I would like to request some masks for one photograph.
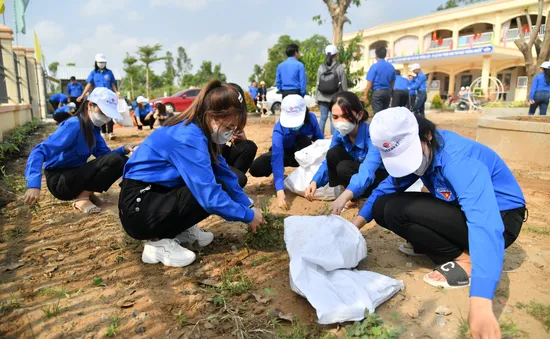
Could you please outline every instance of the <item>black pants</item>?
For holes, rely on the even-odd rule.
[[[67,119],[71,117],[71,115],[70,114],[66,112],[61,112],[63,113],[54,113],[53,116],[52,116],[55,121],[59,124]]]
[[[408,107],[409,101],[409,94],[408,90],[394,90],[392,100],[392,107]]]
[[[138,130],[142,130],[143,127],[144,126],[149,126],[152,131],[155,121],[156,121],[152,115],[149,119],[150,120],[145,120],[145,116],[139,116],[141,117],[134,116],[134,118],[136,122]],[[143,126],[139,126],[138,122],[138,118],[140,120],[143,125]]]
[[[254,177],[268,177],[273,173],[271,163],[272,152],[270,147],[270,151],[266,153],[257,158],[252,164],[250,168],[250,174]],[[296,142],[294,147],[284,149],[284,167],[299,167],[299,165],[295,158],[294,153],[312,144],[310,137],[300,135],[296,138]]]
[[[257,152],[257,146],[252,140],[240,140],[235,142],[230,146],[223,147],[222,154],[232,171],[237,175],[239,184],[241,188],[245,187],[247,183],[246,173],[253,162]]]
[[[380,197],[373,206],[372,212],[377,224],[391,231],[410,242],[414,248],[415,252],[425,254],[438,265],[454,260],[469,248],[468,235],[468,228],[466,222],[466,217],[460,207],[438,199],[428,193],[410,192],[396,193]],[[514,210],[501,211],[501,215],[505,229],[503,233],[506,249],[517,239],[521,230],[525,215],[525,206]]]
[[[347,187],[350,182],[352,177],[359,172],[360,163],[354,160],[349,154],[343,146],[337,146],[330,149],[327,153],[327,162],[329,181],[329,186],[333,187],[341,185]],[[370,196],[372,192],[388,175],[387,171],[380,169],[375,172],[375,179],[372,185],[369,186],[361,196],[354,197],[353,201],[359,200],[362,197],[366,197]]]
[[[389,108],[391,95],[390,94],[390,89],[379,89],[377,90],[373,90],[371,98],[371,104],[374,114],[378,112],[386,109]]]
[[[71,102],[75,103],[76,107],[76,111],[78,111],[80,107],[82,102],[78,102],[77,99],[79,97],[70,97],[69,100],[69,102]]]
[[[60,200],[70,200],[75,199],[78,195],[84,191],[96,192],[100,193],[108,190],[114,182],[122,176],[124,166],[127,162],[128,158],[117,153],[111,152],[76,168],[62,169],[51,169],[45,171],[47,186],[52,195]]]
[[[412,110],[415,104],[416,100],[416,95],[410,95],[409,93],[409,102],[408,106],[409,110],[413,111]]]
[[[111,119],[109,122],[101,126],[101,132],[105,134],[106,133],[113,133],[114,121]]]
[[[129,179],[124,179],[121,185],[121,191],[119,197],[119,214],[122,225],[126,232],[133,238],[141,240],[149,240],[155,238],[163,239],[167,238],[172,239],[182,232],[210,216],[198,202],[186,185],[171,188]]]
[[[303,97],[302,93],[301,95],[301,90],[297,89],[295,90],[281,90],[283,100],[286,96],[290,95],[295,94],[299,95]]]

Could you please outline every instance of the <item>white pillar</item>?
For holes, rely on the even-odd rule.
[[[19,104],[16,74],[15,71],[15,67],[12,44],[13,38],[13,31],[8,27],[0,24],[0,41],[3,64],[4,68],[4,72],[7,90],[8,100],[8,104]]]

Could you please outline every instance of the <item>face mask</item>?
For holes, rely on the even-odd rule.
[[[217,124],[214,124],[213,129],[211,136],[212,141],[217,144],[223,145],[230,141],[231,140],[234,133],[234,130],[220,131],[219,125],[218,127]]]
[[[355,124],[351,122],[336,122],[334,123],[333,124],[335,129],[343,136],[345,136],[352,132],[355,128]]]
[[[422,157],[422,161],[420,167],[413,173],[419,176],[423,176],[430,165],[432,159],[427,156],[426,155],[424,151],[423,150]]]
[[[292,131],[296,131],[295,132],[300,130],[300,128],[304,125],[303,122],[300,126],[292,128],[288,128]]]
[[[99,62],[97,63],[99,68],[102,69],[104,69],[106,67],[106,63],[104,62]]]
[[[109,122],[112,119],[102,114],[95,112],[93,112],[90,116],[90,118],[92,122],[95,126],[100,127],[105,124]]]

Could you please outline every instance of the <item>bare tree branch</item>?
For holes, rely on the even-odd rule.
[[[518,16],[516,19],[516,23],[518,27],[518,31],[520,35],[520,39],[524,42],[525,42],[524,37],[525,39],[525,34],[523,32],[521,22],[521,20]],[[528,13],[527,11],[527,15],[529,15]]]
[[[543,40],[541,44],[541,49],[539,54],[538,55],[538,63],[541,63],[548,60],[548,56],[550,47],[550,26],[547,22],[546,24],[546,28]],[[550,10],[549,10],[547,18],[550,18]]]
[[[538,38],[538,34],[542,23],[543,11],[544,0],[539,0],[538,5],[537,17],[537,21],[536,26],[534,31],[535,32],[531,31],[531,34],[528,46],[531,49],[536,39]],[[530,16],[528,14],[529,29],[532,30],[532,27]]]

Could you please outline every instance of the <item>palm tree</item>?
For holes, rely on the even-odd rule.
[[[163,60],[167,57],[157,57],[157,52],[161,51],[163,45],[157,44],[153,46],[147,45],[138,47],[138,52],[139,60],[145,65],[146,69],[146,94],[148,98],[150,93],[149,82],[149,78],[150,64],[151,64],[157,61]]]
[[[134,79],[136,75],[139,71],[139,67],[134,64],[138,62],[138,61],[135,57],[127,53],[127,54],[123,61],[124,66],[124,70],[126,74],[129,78],[130,79],[131,93],[132,98],[134,98],[135,97],[134,92]]]

